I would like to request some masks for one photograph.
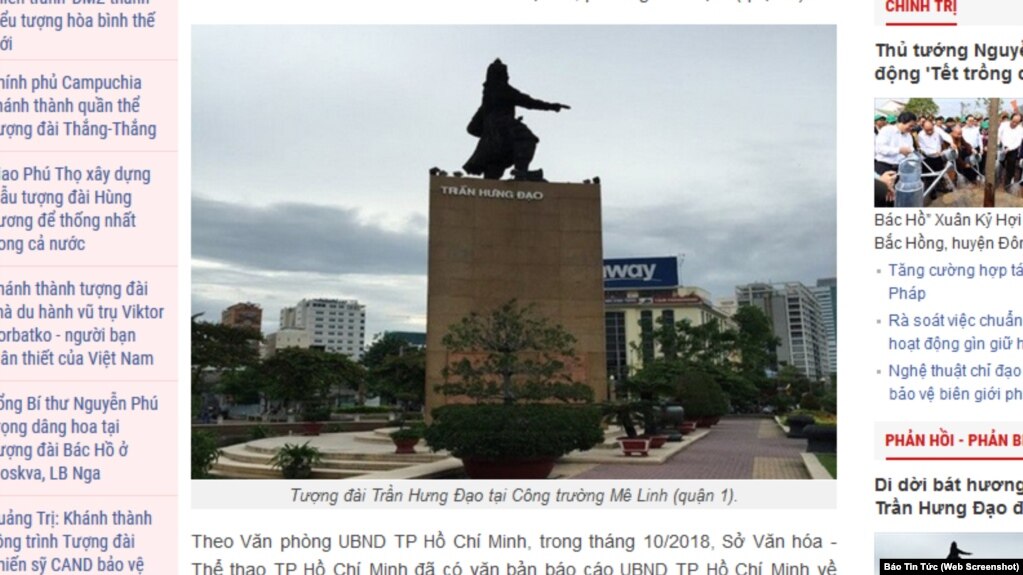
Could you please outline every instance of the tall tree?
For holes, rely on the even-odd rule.
[[[768,370],[777,370],[777,348],[781,341],[774,335],[770,320],[762,310],[756,306],[744,305],[739,307],[732,319],[737,328],[736,337],[736,349],[739,353],[739,359],[740,371],[746,373],[756,372],[763,373]]]
[[[379,366],[389,357],[402,355],[403,351],[411,348],[410,344],[404,339],[393,333],[386,333],[376,339],[366,350],[362,356],[360,362],[367,370],[371,370]]]
[[[313,349],[285,348],[278,351],[260,364],[257,372],[265,394],[269,399],[278,401],[289,407],[301,402],[307,409],[311,406],[321,406],[329,396],[332,390],[357,389],[364,377],[364,369],[345,355]]]
[[[910,98],[904,107],[904,111],[915,113],[918,117],[937,115],[940,111],[940,107],[930,98]]]
[[[412,404],[422,404],[425,397],[425,352],[411,345],[403,339],[393,334],[386,334],[371,345],[364,355],[361,362],[366,369],[367,390],[371,393],[379,396],[388,401],[398,402],[407,408]]]
[[[191,323],[191,350],[192,394],[198,394],[204,391],[202,383],[202,372],[210,368],[225,370],[257,365],[259,357],[258,343],[262,338],[258,331],[199,321],[194,316]]]
[[[752,387],[759,391],[758,403],[768,403],[776,394],[776,383],[768,377],[768,372],[777,371],[777,348],[781,341],[774,335],[770,320],[762,310],[755,306],[744,305],[739,307],[732,319],[737,326],[736,339],[736,349],[738,356],[737,370],[745,382],[739,386],[747,400],[751,400]]]

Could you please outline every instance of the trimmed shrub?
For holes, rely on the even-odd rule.
[[[344,407],[336,408],[333,413],[344,414],[386,414],[394,412],[396,408],[385,406],[346,406]]]
[[[686,419],[696,419],[706,417],[714,417],[726,414],[728,409],[728,400],[720,385],[711,375],[700,372],[693,372],[677,388],[677,401],[684,407]]]
[[[556,458],[575,450],[586,450],[602,442],[601,413],[598,407],[589,405],[538,404],[459,404],[440,407],[433,412],[433,423],[425,430],[425,437],[432,450],[447,450],[455,457],[493,460],[507,458],[523,459],[542,458]]]

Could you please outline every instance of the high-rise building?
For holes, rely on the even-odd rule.
[[[296,337],[289,338],[299,346],[322,349],[328,352],[345,354],[354,360],[359,360],[364,352],[365,328],[365,307],[354,300],[320,299],[303,299],[295,306],[282,309],[280,313],[280,324],[281,332],[288,330],[304,330],[308,334],[308,338]],[[276,341],[276,348],[287,347],[283,341]]]
[[[227,308],[222,313],[221,324],[233,327],[251,329],[261,333],[262,310],[259,305],[249,302],[235,304]]]
[[[829,369],[829,373],[837,373],[837,283],[836,278],[823,278],[817,280],[816,288],[811,288],[818,302],[821,313],[821,319],[827,338],[827,350]]]
[[[831,371],[828,359],[828,341],[818,300],[810,289],[798,281],[777,284],[757,283],[736,287],[736,299],[739,306],[750,305],[760,308],[770,320],[774,334],[779,340],[777,355],[779,362],[793,366],[813,381],[820,381],[828,377]]]

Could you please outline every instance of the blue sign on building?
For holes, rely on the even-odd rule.
[[[676,257],[657,257],[655,258],[639,258],[607,259],[603,260],[603,278],[605,290],[643,289],[664,289],[678,287],[678,266]]]

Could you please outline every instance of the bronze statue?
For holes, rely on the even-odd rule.
[[[500,179],[508,167],[513,167],[512,175],[517,180],[543,181],[543,170],[530,170],[529,165],[533,158],[539,140],[515,113],[516,106],[529,109],[558,111],[571,108],[561,103],[550,103],[535,99],[509,85],[507,66],[497,59],[488,67],[483,92],[482,103],[467,127],[468,132],[479,139],[474,153],[462,167],[468,174],[481,175],[488,179]]]

